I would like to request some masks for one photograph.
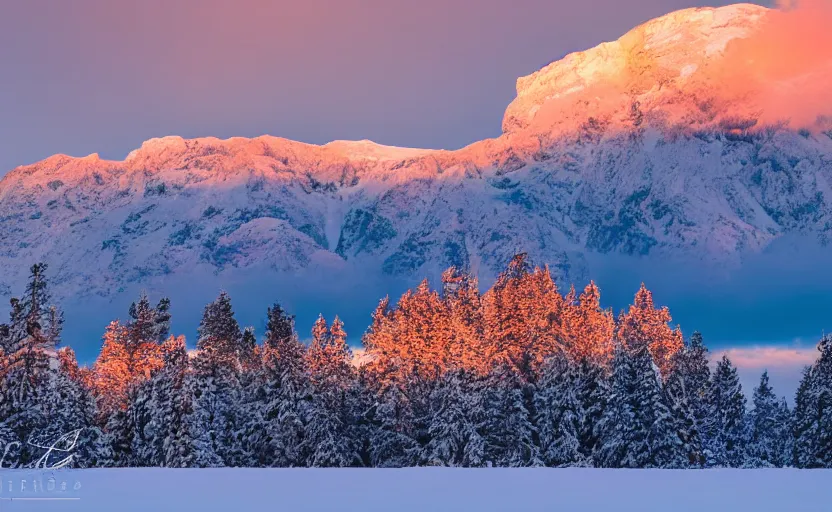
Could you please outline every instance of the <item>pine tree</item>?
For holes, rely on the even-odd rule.
[[[578,419],[578,427],[579,450],[584,460],[594,460],[600,447],[601,436],[600,423],[609,405],[611,393],[609,381],[603,369],[587,359],[582,359],[576,370],[576,378],[575,391],[579,406]]]
[[[104,418],[106,422],[105,429],[110,440],[114,467],[134,467],[137,463],[136,458],[133,453],[133,445],[136,432],[133,404],[137,387],[135,385],[128,388],[125,395],[125,405],[114,409]]]
[[[647,450],[638,436],[636,412],[633,406],[633,400],[636,393],[636,382],[637,377],[630,352],[623,347],[619,345],[616,350],[613,362],[613,371],[609,401],[610,405],[605,411],[598,424],[598,428],[601,434],[596,460],[596,466],[613,468],[622,467],[639,467],[646,461],[636,458]]]
[[[702,467],[706,463],[704,449],[706,425],[709,420],[710,370],[708,365],[707,350],[702,341],[701,333],[694,332],[689,343],[678,353],[671,372],[664,387],[665,396],[673,417],[674,427],[688,459],[688,464],[695,467]]]
[[[633,353],[621,346],[615,353],[612,391],[610,405],[600,423],[600,428],[603,433],[598,460],[603,467],[656,468],[678,467],[683,464],[681,444],[674,431],[670,411],[663,400],[659,376],[646,347],[642,346]]]
[[[308,350],[309,369],[314,392],[306,423],[304,446],[308,453],[307,465],[314,467],[340,467],[357,465],[360,459],[356,442],[349,436],[351,416],[348,397],[350,390],[354,384],[354,375],[351,363],[351,353],[346,341],[346,333],[343,328],[343,323],[336,317],[331,327],[327,331],[325,320],[321,316],[313,328],[313,340]]]
[[[15,463],[21,467],[37,462],[39,449],[31,441],[42,441],[41,437],[45,435],[50,413],[47,408],[52,391],[52,373],[58,366],[55,348],[58,343],[62,319],[55,308],[49,306],[49,297],[45,276],[46,264],[32,265],[30,277],[23,300],[11,299],[10,323],[2,327],[2,352],[4,356],[0,365],[0,432],[10,445],[15,446],[15,453],[6,457],[15,459]]]
[[[135,383],[130,405],[128,409],[132,429],[131,450],[131,466],[142,467],[156,466],[161,465],[155,443],[153,418],[154,414],[154,382],[149,379]]]
[[[48,424],[48,416],[45,407],[49,395],[48,382],[49,373],[39,372],[33,375],[29,375],[25,368],[17,366],[8,371],[5,378],[0,381],[0,421],[7,436],[12,438],[10,442],[18,444],[17,461],[20,466],[26,466],[36,461],[39,456],[37,449],[30,443],[34,435],[36,439]]]
[[[325,367],[327,359],[327,354],[329,343],[329,327],[324,316],[320,313],[318,318],[313,325],[312,332],[312,340],[306,353],[307,363],[311,373],[323,376],[326,375]]]
[[[188,369],[188,358],[184,336],[171,337],[161,346],[165,366],[153,377],[155,390],[154,433],[161,466],[170,467],[185,467],[193,451],[187,429],[186,416],[191,409],[191,398],[187,388],[189,378]]]
[[[613,344],[615,323],[611,312],[600,308],[600,291],[595,283],[591,281],[586,287],[576,302],[574,288],[571,289],[565,300],[561,320],[564,343],[574,359],[578,361],[585,358],[592,360],[596,364],[603,366],[610,364],[613,354]]]
[[[537,430],[531,420],[531,415],[527,406],[522,384],[518,376],[512,371],[510,366],[504,364],[494,368],[485,381],[485,386],[480,392],[483,397],[483,406],[486,412],[482,432],[485,439],[485,460],[490,461],[493,465],[501,467],[522,467],[543,465],[536,442]]]
[[[794,415],[794,466],[801,468],[832,468],[832,336],[827,335],[822,338],[818,345],[820,356],[810,367],[806,368],[796,395]]]
[[[659,368],[662,376],[666,379],[670,374],[676,353],[684,347],[682,334],[679,328],[672,330],[668,324],[672,320],[669,311],[666,307],[659,309],[655,309],[652,294],[643,283],[635,296],[634,301],[627,312],[620,315],[617,334],[620,341],[632,351],[636,351],[643,347],[647,347],[654,361]]]
[[[764,372],[761,377],[760,384],[754,391],[753,401],[754,407],[748,414],[749,431],[748,446],[748,464],[757,467],[782,467],[790,463],[790,449],[791,426],[790,415],[785,400],[778,399],[769,383],[768,373]]]
[[[63,323],[63,316],[57,308],[51,305],[46,276],[47,264],[39,263],[31,267],[29,280],[24,294],[21,299],[14,298],[10,299],[10,322],[0,327],[0,347],[6,355],[6,372],[22,368],[22,373],[17,372],[17,381],[21,383],[25,381],[42,380],[42,375],[50,369],[57,369],[57,360],[56,349],[60,342],[60,335]]]
[[[251,445],[257,447],[258,464],[275,467],[298,467],[307,465],[307,456],[303,448],[312,396],[311,384],[307,373],[306,352],[304,345],[300,342],[294,328],[294,316],[288,315],[278,303],[267,310],[267,325],[263,353],[263,388],[258,420],[264,427],[259,430],[252,429]]]
[[[482,300],[478,287],[477,277],[452,266],[442,274],[443,291],[442,297],[447,313],[451,336],[448,349],[445,355],[446,361],[445,366],[451,368],[466,368],[476,372],[480,375],[484,375],[489,371],[488,350],[485,340],[484,332],[485,328],[482,307]]]
[[[197,354],[193,361],[193,373],[189,383],[192,392],[191,437],[198,446],[195,457],[200,465],[210,466],[221,465],[239,465],[243,455],[240,434],[246,424],[238,406],[241,402],[240,372],[242,367],[239,357],[242,344],[242,333],[235,318],[228,293],[222,292],[214,302],[206,306],[198,331]],[[200,428],[207,429],[207,437],[193,430]]]
[[[228,438],[224,419],[227,413],[225,405],[221,403],[222,398],[218,398],[215,380],[203,374],[190,373],[185,382],[185,392],[188,399],[185,405],[183,418],[182,431],[178,448],[177,461],[182,463],[182,467],[195,467],[199,468],[214,467],[221,467],[225,465],[222,455]]]
[[[124,326],[117,321],[109,323],[103,338],[103,346],[94,367],[91,378],[92,386],[98,401],[99,413],[105,418],[113,414],[116,408],[127,408],[127,391],[135,387],[134,397],[137,401],[135,413],[139,415],[139,421],[145,421],[147,412],[143,409],[145,400],[149,398],[140,390],[141,384],[149,379],[163,364],[160,336],[168,332],[170,318],[169,311],[170,302],[163,298],[156,307],[152,307],[146,294],[142,292],[138,302],[132,303],[128,311],[129,319]],[[140,434],[135,442],[143,442]]]
[[[259,360],[258,348],[257,345],[256,338],[253,327],[248,327],[244,329],[241,339],[240,347],[238,353],[238,357],[240,362],[242,373],[248,373],[258,370]]]
[[[242,333],[238,323],[235,319],[230,297],[224,290],[215,301],[206,306],[198,331],[197,349],[199,354],[198,362],[207,364],[216,370],[220,367],[231,372],[238,372],[241,366],[239,358],[242,342]]]
[[[60,369],[49,374],[44,410],[47,411],[47,421],[44,430],[39,433],[41,438],[48,441],[50,445],[63,436],[74,436],[74,445],[69,455],[72,459],[71,467],[85,468],[98,467],[111,467],[114,463],[110,439],[96,424],[97,411],[94,398],[90,390],[84,387],[82,383],[74,379],[71,374]],[[67,366],[77,368],[77,361],[73,364],[68,362]]]
[[[134,380],[129,361],[127,346],[127,330],[117,321],[113,321],[108,325],[103,338],[103,346],[94,367],[93,375],[94,387],[102,422],[107,421],[106,418],[112,415],[118,410],[124,410],[127,406],[127,392],[130,385]]]
[[[578,377],[574,366],[564,357],[551,359],[546,367],[535,393],[535,409],[537,413],[535,420],[539,434],[540,454],[543,463],[549,467],[587,466],[592,464],[580,451],[581,407],[577,394]]]
[[[135,403],[132,407],[135,418],[134,427],[136,431],[131,443],[136,464],[148,466],[182,467],[189,453],[188,438],[183,429],[183,419],[189,401],[184,389],[187,369],[187,356],[184,336],[171,337],[159,347],[164,365],[153,373],[149,380],[141,383],[137,389]]]
[[[430,397],[431,409],[428,421],[428,431],[429,441],[424,448],[422,458],[427,465],[434,465],[464,467],[479,467],[486,464],[485,441],[481,433],[484,412],[481,401],[481,395],[474,386],[473,378],[463,370],[448,372],[437,381]]]
[[[534,381],[547,358],[563,350],[560,328],[560,317],[563,301],[547,268],[531,270],[525,252],[514,256],[507,269],[499,275],[494,285],[483,297],[486,337],[494,345],[489,351],[491,361],[509,361],[515,371],[525,379]]]
[[[416,423],[413,408],[403,382],[395,381],[389,383],[379,390],[371,419],[370,443],[370,464],[374,467],[407,467],[416,465],[419,460],[419,453],[420,447],[415,438],[415,427]]]
[[[30,278],[24,295],[20,301],[20,305],[25,316],[25,328],[30,348],[54,351],[59,343],[58,337],[63,323],[63,316],[50,303],[51,297],[48,291],[48,286],[46,276],[46,271],[48,267],[45,263],[39,263],[32,266],[30,270]]]
[[[706,427],[706,454],[708,466],[729,467],[742,467],[746,461],[745,444],[747,439],[746,422],[746,400],[741,387],[736,369],[726,355],[718,364],[712,378],[710,399],[710,419]]]

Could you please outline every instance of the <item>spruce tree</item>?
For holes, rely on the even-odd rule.
[[[541,461],[549,467],[582,466],[592,465],[590,461],[581,453],[579,433],[581,429],[580,421],[582,410],[577,394],[577,386],[578,378],[575,366],[563,356],[549,361],[545,368],[535,393],[536,424],[538,429]]]
[[[416,465],[419,461],[419,444],[414,437],[415,419],[413,413],[413,408],[403,382],[399,381],[392,381],[379,390],[371,419],[370,444],[370,464],[374,467],[406,467]]]
[[[797,391],[795,403],[793,433],[794,466],[801,468],[832,468],[832,336],[827,335],[822,338],[818,345],[820,356],[811,366],[805,369],[803,377]]]
[[[126,325],[131,344],[140,345],[140,344],[155,341],[162,341],[157,339],[156,312],[150,303],[147,294],[142,291],[138,302],[131,303],[128,312],[130,319]]]
[[[742,467],[746,462],[745,446],[747,441],[746,418],[746,399],[743,394],[736,369],[727,357],[723,356],[722,360],[718,363],[711,382],[711,393],[709,398],[710,412],[710,419],[705,427],[706,435],[706,453],[708,466],[727,467]]]
[[[154,422],[157,447],[161,464],[166,467],[185,467],[192,451],[185,420],[191,406],[191,398],[187,388],[188,378],[188,358],[184,336],[171,337],[162,346],[164,368],[154,376],[155,398]]]
[[[239,434],[244,425],[242,414],[238,407],[241,402],[240,372],[242,367],[239,357],[242,344],[242,333],[234,316],[230,297],[223,291],[217,299],[206,307],[198,331],[197,354],[193,362],[193,375],[189,386],[192,392],[191,437],[200,445],[196,457],[200,464],[208,466],[217,465],[216,456],[222,465],[239,465],[242,449]],[[207,438],[192,430],[201,428],[207,429]]]
[[[252,431],[252,445],[259,447],[257,451],[260,464],[273,467],[298,467],[307,465],[307,456],[303,448],[312,397],[312,390],[307,371],[305,347],[299,340],[294,328],[294,316],[287,314],[278,303],[267,310],[267,324],[263,352],[263,389],[258,422],[262,420],[263,428],[258,432]]]
[[[47,422],[41,437],[53,443],[63,436],[71,436],[75,444],[68,453],[72,460],[70,466],[80,468],[111,467],[114,463],[110,439],[96,424],[97,413],[94,399],[90,391],[68,373],[62,369],[49,373],[48,392],[44,409],[47,413]]]
[[[226,406],[218,402],[224,398],[218,398],[215,380],[203,374],[190,373],[185,382],[185,392],[188,399],[185,404],[182,425],[182,434],[177,447],[179,452],[174,460],[182,463],[182,467],[195,467],[200,468],[225,466],[223,455],[227,446],[228,436],[224,420],[228,412]]]
[[[708,363],[707,350],[702,341],[700,332],[694,332],[688,344],[678,353],[672,370],[664,387],[667,402],[673,416],[674,428],[686,454],[689,466],[700,467],[705,465],[704,445],[705,427],[709,419],[710,373]]]
[[[0,327],[0,347],[6,355],[6,364],[7,372],[15,371],[15,377],[18,383],[25,386],[44,379],[44,375],[50,368],[57,369],[57,358],[56,349],[59,344],[63,321],[63,314],[50,303],[51,299],[46,278],[47,264],[39,263],[31,267],[29,280],[22,298],[11,298],[10,303],[10,322]],[[19,392],[23,394],[23,389],[19,387]],[[22,394],[16,398],[22,400]]]
[[[224,290],[215,301],[206,306],[198,331],[197,347],[198,353],[197,363],[210,365],[216,369],[222,368],[232,372],[237,372],[240,367],[239,355],[241,351],[242,335],[239,325],[235,318],[230,297]]]
[[[768,372],[763,372],[759,385],[754,391],[753,401],[754,407],[748,414],[749,432],[747,451],[749,465],[757,467],[781,467],[790,464],[790,449],[791,426],[790,415],[785,400],[778,399],[769,383]]]
[[[184,388],[187,368],[187,356],[184,337],[171,337],[160,346],[163,362],[163,366],[155,372],[149,380],[140,384],[137,389],[136,403],[143,405],[133,407],[136,412],[136,434],[132,441],[133,451],[137,464],[151,466],[179,467],[183,466],[182,459],[188,457],[187,436],[183,437],[182,425],[187,399]]]
[[[486,442],[482,435],[483,412],[481,395],[476,388],[474,378],[463,370],[446,372],[436,383],[430,397],[431,410],[428,419],[428,431],[429,441],[424,448],[422,458],[425,464],[432,465],[463,467],[480,467],[486,464]]]
[[[600,424],[608,406],[611,394],[610,384],[603,368],[584,357],[576,368],[576,375],[575,392],[579,407],[578,416],[578,429],[579,451],[584,460],[594,460],[600,445]]]
[[[542,465],[538,448],[536,443],[537,431],[531,419],[531,415],[527,406],[521,381],[509,365],[504,364],[496,367],[486,379],[484,388],[480,391],[483,399],[483,410],[476,412],[484,417],[482,432],[485,439],[485,460],[498,467],[521,467]]]
[[[336,317],[331,327],[327,331],[325,322],[321,316],[313,328],[313,340],[307,352],[310,374],[314,393],[307,414],[305,438],[303,445],[308,453],[307,465],[314,467],[340,467],[357,465],[360,461],[356,440],[350,437],[352,414],[348,397],[355,383],[350,350],[346,343],[346,333],[343,328],[343,323]]]
[[[602,467],[651,468],[679,467],[683,464],[681,444],[673,429],[673,423],[669,408],[665,404],[660,385],[660,377],[646,346],[641,346],[632,353],[623,347],[618,348],[614,359],[612,391],[610,405],[600,423],[600,428],[603,433],[598,459]]]
[[[111,411],[106,418],[105,430],[110,440],[114,466],[119,467],[134,467],[137,463],[133,450],[134,438],[136,434],[136,428],[133,405],[136,399],[137,387],[132,385],[126,392],[126,404]]]

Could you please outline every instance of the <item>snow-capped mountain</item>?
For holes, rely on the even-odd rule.
[[[277,274],[324,268],[336,277],[353,270],[408,279],[432,274],[448,265],[469,265],[487,279],[501,269],[513,253],[526,250],[534,262],[549,263],[563,282],[586,277],[586,253],[691,257],[719,264],[741,264],[744,254],[758,252],[785,233],[807,234],[825,243],[832,227],[832,132],[819,111],[804,124],[767,107],[830,80],[830,58],[738,81],[735,74],[755,69],[742,44],[762,35],[776,18],[773,10],[742,4],[721,8],[686,9],[646,23],[617,40],[564,58],[517,82],[517,97],[506,110],[502,136],[454,151],[395,148],[364,141],[337,141],[319,147],[274,137],[185,140],[177,136],[148,140],[123,161],[105,161],[94,155],[78,158],[59,155],[13,170],[0,181],[0,296],[18,291],[31,262],[49,262],[58,297],[111,296],[130,285],[169,276],[219,275],[239,269],[267,267]]]

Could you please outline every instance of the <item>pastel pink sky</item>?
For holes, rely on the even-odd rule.
[[[335,139],[371,139],[390,145],[453,148],[499,134],[502,112],[514,96],[515,80],[568,53],[615,39],[639,23],[677,9],[701,5],[725,5],[725,1],[681,0],[588,0],[577,2],[550,0],[309,0],[304,2],[273,0],[145,0],[141,1],[79,0],[68,2],[29,0],[5,3],[0,21],[0,68],[4,82],[0,90],[0,176],[16,165],[31,163],[58,152],[78,156],[99,152],[103,158],[121,158],[148,138],[172,134],[186,136],[256,136],[266,133],[318,144]]]

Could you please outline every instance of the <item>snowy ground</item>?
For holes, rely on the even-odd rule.
[[[159,469],[71,470],[37,474],[27,471],[1,470],[0,510],[117,511],[215,510],[240,512],[250,510],[303,511],[359,510],[363,511],[516,511],[531,510],[570,511],[732,511],[832,511],[832,470],[716,470],[696,471],[562,469],[479,469],[410,468],[398,470],[360,469],[195,469],[181,470]],[[43,491],[33,491],[33,477],[43,481]],[[55,477],[55,491],[47,491],[49,475]],[[62,481],[68,482],[64,492],[58,490]],[[21,480],[25,480],[26,491],[20,492]]]

